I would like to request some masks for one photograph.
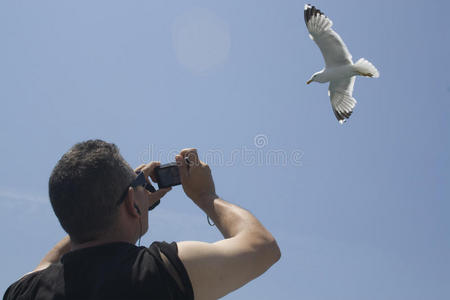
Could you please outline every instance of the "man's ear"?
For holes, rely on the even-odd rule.
[[[127,213],[134,217],[140,217],[140,216],[134,205],[135,205],[135,196],[134,189],[131,187],[129,187],[124,203]]]

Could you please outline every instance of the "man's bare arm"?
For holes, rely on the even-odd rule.
[[[210,211],[211,217],[223,234],[225,239],[212,244],[191,241],[178,243],[180,258],[183,262],[188,272],[194,289],[195,299],[217,299],[241,287],[262,274],[280,258],[280,251],[274,238],[255,217],[245,210],[218,198],[214,202],[214,208]]]
[[[180,166],[180,173],[184,189],[186,193],[214,222],[221,232],[225,239],[212,244],[208,243],[190,241],[178,243],[179,255],[187,270],[193,286],[195,299],[216,299],[224,296],[262,274],[280,258],[280,251],[274,238],[254,216],[246,210],[220,199],[215,193],[214,185],[209,167],[198,159],[195,149],[188,149],[182,151],[176,159]],[[192,165],[187,166],[182,158],[187,156]]]

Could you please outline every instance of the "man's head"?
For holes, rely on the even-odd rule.
[[[135,176],[134,171],[123,158],[120,154],[116,145],[99,140],[90,140],[74,145],[59,161],[53,170],[49,180],[49,194],[52,207],[64,230],[70,235],[72,240],[78,243],[94,240],[109,230],[115,225],[118,215],[118,209],[117,202]]]

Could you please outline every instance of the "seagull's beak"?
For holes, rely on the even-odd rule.
[[[306,84],[310,84],[313,80],[311,79],[307,81]]]

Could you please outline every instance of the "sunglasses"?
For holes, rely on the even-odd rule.
[[[126,189],[121,196],[118,202],[117,201],[117,205],[120,205],[124,200],[128,192],[129,187],[135,188],[139,186],[141,186],[145,189],[151,193],[155,192],[156,191],[154,187],[148,182],[147,181],[143,172],[136,172],[137,176],[127,187]],[[160,202],[160,200],[159,200],[155,203],[150,207],[149,206],[149,211],[154,209]]]

